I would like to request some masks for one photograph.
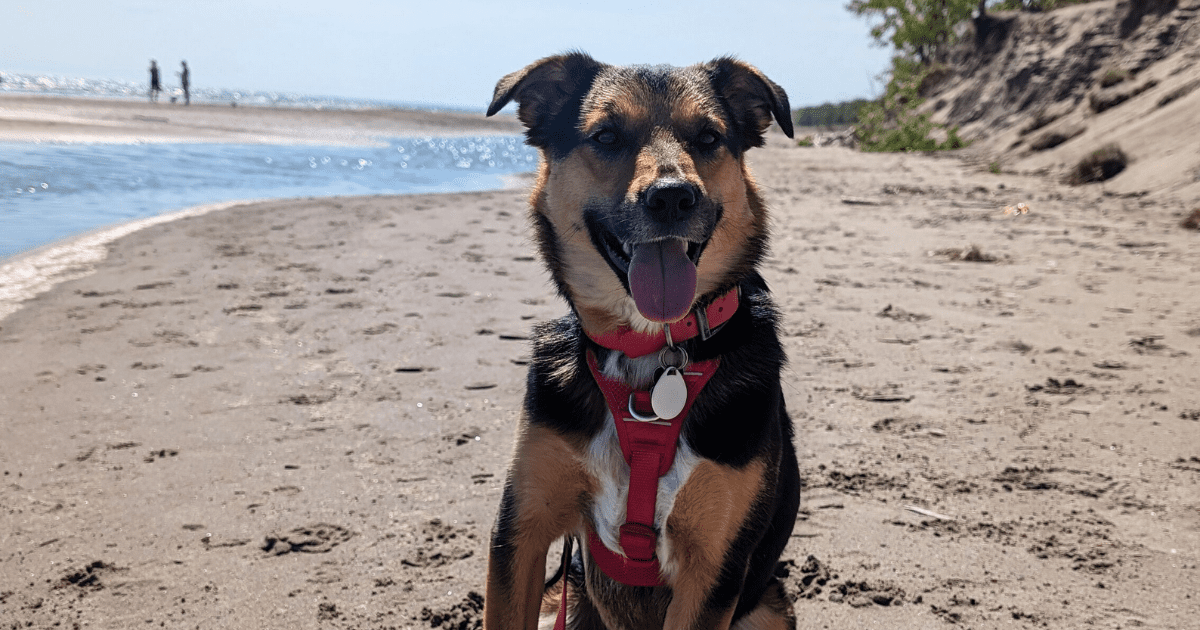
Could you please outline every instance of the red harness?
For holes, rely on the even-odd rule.
[[[695,399],[719,365],[719,358],[690,364],[682,374],[687,388],[687,398],[682,411],[675,418],[639,421],[629,409],[641,416],[655,417],[650,405],[650,391],[635,390],[619,380],[608,378],[601,373],[593,353],[587,352],[588,365],[605,398],[614,419],[623,456],[630,469],[625,522],[619,529],[619,538],[624,557],[606,547],[592,528],[588,527],[588,548],[597,565],[609,576],[622,583],[635,586],[662,586],[658,559],[654,557],[657,540],[654,523],[659,478],[666,474],[673,464],[679,433]]]
[[[619,529],[619,541],[622,554],[609,549],[600,539],[592,527],[588,526],[588,548],[594,562],[606,575],[619,582],[634,586],[663,586],[660,563],[655,556],[657,537],[654,524],[659,479],[672,468],[680,432],[694,401],[721,363],[717,358],[681,366],[687,394],[682,410],[673,419],[656,418],[651,405],[651,390],[635,390],[620,380],[608,378],[601,372],[593,351],[587,351],[588,367],[601,390],[616,424],[616,430],[624,458],[630,469],[625,522]],[[736,287],[705,308],[693,311],[684,318],[655,333],[640,333],[626,327],[600,335],[588,335],[592,340],[603,347],[621,352],[631,358],[637,358],[698,336],[705,341],[738,310],[740,293]],[[555,629],[565,629],[567,597],[566,591],[567,577],[564,571],[562,600]]]

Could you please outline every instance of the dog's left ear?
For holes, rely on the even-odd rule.
[[[751,65],[729,57],[721,57],[704,65],[715,90],[731,108],[734,118],[744,137],[743,148],[762,146],[764,141],[763,134],[770,125],[773,116],[789,139],[794,136],[793,123],[788,99],[784,90]]]
[[[493,98],[486,114],[491,117],[512,100],[518,101],[518,118],[533,132],[543,127],[571,101],[581,99],[604,64],[581,52],[572,52],[541,59],[518,71],[505,76],[496,85]]]

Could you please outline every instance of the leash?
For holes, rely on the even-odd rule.
[[[565,630],[566,620],[568,577],[568,569],[572,552],[572,546],[573,538],[570,534],[564,537],[564,544],[560,567],[557,575],[551,579],[547,587],[557,579],[562,578],[562,590],[560,606],[554,627],[554,630]]]

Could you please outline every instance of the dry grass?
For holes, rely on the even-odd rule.
[[[933,251],[933,255],[940,256],[952,261],[979,262],[990,263],[997,262],[998,258],[992,255],[984,253],[978,246],[973,244],[964,248],[950,248]]]
[[[1105,181],[1114,177],[1125,169],[1130,159],[1117,145],[1113,144],[1104,147],[1092,153],[1080,161],[1066,178],[1066,184],[1075,185]]]
[[[1129,100],[1154,87],[1158,84],[1157,80],[1151,79],[1135,87],[1127,89],[1109,90],[1102,90],[1089,94],[1088,99],[1091,110],[1097,114],[1117,106]]]
[[[1086,127],[1082,126],[1075,126],[1062,130],[1050,131],[1040,136],[1030,143],[1030,149],[1034,151],[1041,151],[1056,147],[1082,134],[1086,131]]]
[[[1177,100],[1186,96],[1200,86],[1200,80],[1193,80],[1173,90],[1160,98],[1157,103],[1157,107],[1163,107]]]
[[[1181,226],[1186,229],[1195,230],[1200,230],[1200,208],[1197,208],[1186,218],[1181,222]]]
[[[1115,68],[1110,68],[1104,72],[1100,79],[1099,83],[1102,88],[1107,88],[1127,80],[1131,75],[1129,71],[1125,69]]]

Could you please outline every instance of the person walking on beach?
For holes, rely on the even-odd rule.
[[[181,85],[185,101],[185,105],[190,105],[190,95],[189,86],[190,84],[189,69],[186,61],[181,61],[182,71],[178,73],[181,79]]]
[[[154,59],[152,59],[149,70],[150,74],[150,90],[149,97],[151,102],[156,102],[159,94],[161,90],[161,86],[159,73],[159,69]]]

